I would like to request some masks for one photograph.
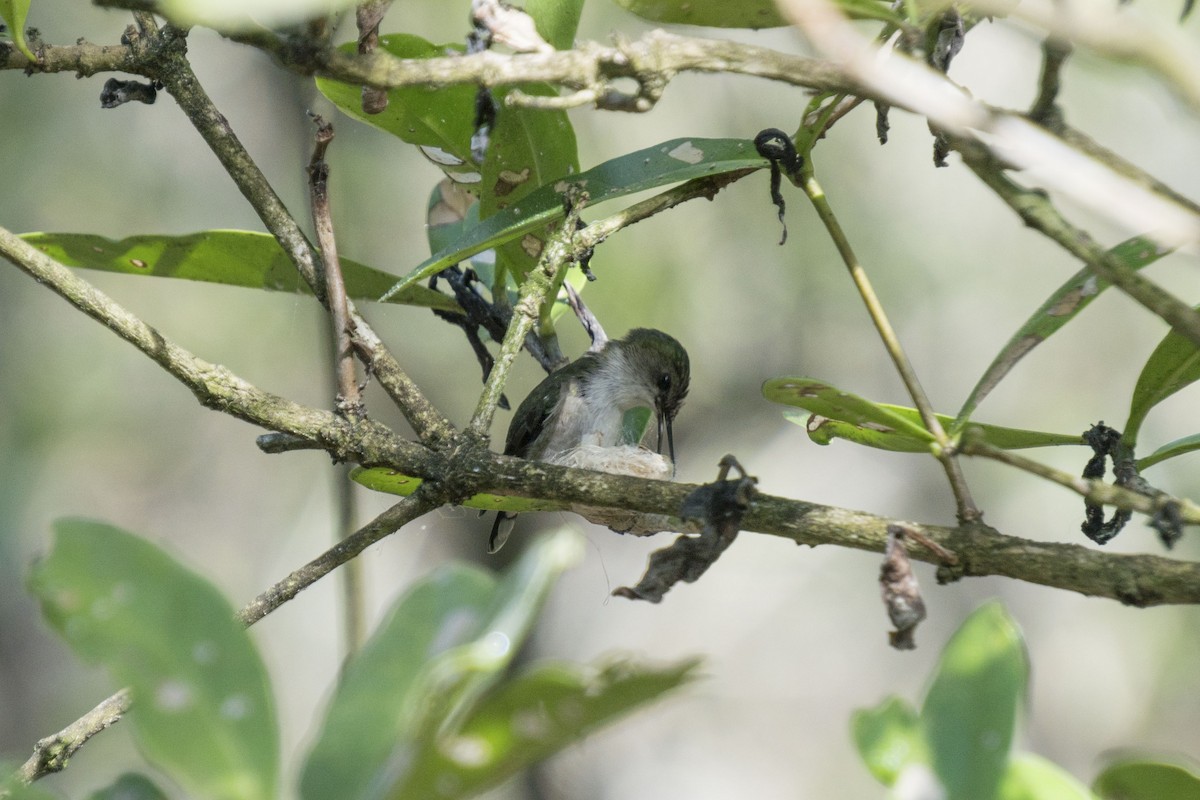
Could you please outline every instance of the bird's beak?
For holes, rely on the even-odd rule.
[[[673,443],[672,419],[658,409],[657,418],[657,452],[662,455],[663,434],[665,426],[667,440],[669,457],[673,467],[675,463],[675,457]]]

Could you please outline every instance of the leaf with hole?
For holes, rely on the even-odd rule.
[[[742,170],[762,169],[768,163],[755,152],[752,141],[742,139],[709,139],[688,138],[673,140],[610,160],[577,175],[566,176],[529,194],[517,205],[513,205],[464,232],[463,237],[454,244],[436,253],[411,271],[386,293],[401,292],[424,281],[449,266],[468,259],[476,254],[532,233],[564,218],[563,197],[571,186],[586,190],[590,197],[588,208],[638,192],[670,184]]]

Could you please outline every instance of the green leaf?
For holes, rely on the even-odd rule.
[[[475,87],[463,84],[440,87],[403,87],[388,90],[388,106],[381,114],[365,114],[361,107],[361,87],[324,78],[316,78],[317,88],[344,113],[353,118],[387,132],[411,144],[438,148],[456,159],[466,172],[477,172],[477,168],[470,164],[470,140],[474,125]],[[380,36],[379,49],[400,58],[423,59],[439,57],[465,50],[461,44],[435,45],[415,35],[394,33]],[[356,53],[356,44],[348,43],[340,47],[344,53]]]
[[[988,800],[994,797],[1007,769],[1017,710],[1025,691],[1028,674],[1028,664],[1021,634],[1000,603],[992,602],[981,607],[965,621],[944,649],[931,686],[925,698],[920,720],[930,751],[931,764],[941,783],[947,790],[947,800]]]
[[[1200,449],[1200,434],[1194,434],[1170,442],[1160,447],[1149,455],[1137,461],[1138,470],[1142,471],[1155,464],[1180,455]]]
[[[1159,343],[1143,367],[1131,397],[1129,417],[1123,432],[1123,442],[1131,449],[1135,448],[1140,427],[1151,408],[1200,378],[1200,349],[1188,339],[1172,330]]]
[[[284,27],[298,24],[345,10],[355,5],[360,0],[158,0],[156,11],[178,25],[185,26],[203,25],[221,31],[256,29],[261,31],[263,27]]]
[[[618,4],[640,17],[656,22],[727,28],[746,28],[757,29],[783,26],[790,23],[778,13],[774,0],[741,0],[737,3],[726,0],[615,0]],[[877,0],[836,0],[836,5],[851,19],[876,19],[899,22],[901,18],[888,8],[888,4]]]
[[[25,233],[20,237],[64,265],[125,274],[179,278],[233,286],[312,294],[274,237],[263,233],[229,230],[213,230],[180,236],[148,235],[130,237],[117,241],[94,235],[59,233]],[[394,276],[344,258],[341,262],[347,293],[355,299],[377,300],[396,281]],[[451,298],[421,286],[413,286],[391,298],[391,302],[450,310],[461,310]]]
[[[139,745],[148,759],[168,772],[191,794],[234,800],[273,799],[278,783],[279,742],[273,703],[265,668],[245,629],[234,619],[234,609],[209,582],[181,566],[149,542],[111,526],[83,520],[63,520],[55,523],[55,549],[31,572],[29,587],[41,602],[44,616],[84,661],[104,665],[119,684],[131,686],[135,702],[129,716]]]
[[[430,257],[415,268],[387,293],[400,292],[425,280],[449,266],[465,260],[478,253],[516,239],[564,218],[563,195],[572,186],[584,187],[590,195],[589,209],[600,203],[664,185],[746,169],[761,169],[768,163],[756,153],[751,141],[743,139],[710,139],[688,138],[673,140],[610,160],[582,173],[543,186],[525,197],[519,205],[513,205],[468,230],[460,241]]]
[[[553,581],[580,556],[581,545],[575,535],[566,532],[537,541],[500,583],[479,569],[453,565],[442,568],[407,592],[356,658],[348,664],[330,705],[318,738],[302,771],[301,796],[307,800],[378,797],[420,769],[431,748],[448,736],[445,730],[470,715],[483,692],[499,679],[526,638]]]
[[[1029,319],[1021,326],[991,363],[972,391],[951,428],[953,434],[962,429],[979,404],[1023,357],[1069,322],[1111,285],[1085,268],[1073,276],[1055,291]],[[1149,239],[1134,237],[1111,248],[1107,254],[1131,270],[1138,270],[1156,261],[1168,252]]]
[[[1050,761],[1032,754],[1018,754],[1011,759],[1000,785],[997,795],[998,800],[1096,800],[1095,795],[1072,775]]]
[[[795,424],[805,428],[811,440],[825,446],[837,437],[863,445],[898,452],[929,452],[928,440],[911,437],[893,430],[881,430],[871,425],[863,426],[827,418],[814,419],[806,412],[784,411],[784,417]],[[1082,444],[1082,436],[1018,429],[972,422],[970,428],[978,430],[983,441],[1002,449],[1021,449],[1038,447]],[[917,425],[922,424],[919,412],[912,408],[879,403],[879,407],[905,417]],[[943,427],[948,427],[954,420],[948,415],[936,414]]]
[[[1200,772],[1195,768],[1162,761],[1141,759],[1127,759],[1108,766],[1094,781],[1092,790],[1104,800],[1193,800],[1200,796]]]
[[[855,710],[851,720],[853,738],[860,754],[873,776],[887,787],[893,786],[900,772],[911,763],[928,761],[925,744],[921,734],[917,712],[908,702],[897,697],[890,697],[876,708]]]
[[[762,390],[764,396],[770,401],[802,408],[819,416],[842,421],[853,426],[928,443],[935,441],[933,435],[926,430],[919,419],[914,420],[893,410],[896,406],[885,406],[841,390],[814,379],[802,377],[777,377],[764,382]]]
[[[560,50],[568,50],[574,48],[574,42],[580,19],[584,0],[527,0],[522,4],[525,11],[533,17],[539,34],[553,47]]]
[[[35,54],[31,51],[26,40],[25,33],[27,15],[31,3],[30,0],[0,0],[0,17],[6,24],[14,43],[22,54],[31,62],[37,62]]]
[[[611,665],[599,670],[584,670],[577,666],[554,664],[537,666],[500,687],[480,703],[479,707],[461,728],[438,745],[427,747],[415,770],[394,786],[389,796],[395,800],[423,800],[427,798],[465,798],[492,787],[585,736],[598,727],[694,679],[698,661],[689,661],[660,670],[626,663]]]
[[[168,800],[167,795],[147,776],[137,773],[125,773],[120,776],[110,785],[91,794],[88,800]]]
[[[351,479],[371,490],[407,497],[423,482],[422,478],[405,475],[393,469],[378,467],[371,468],[357,467],[350,472]],[[505,495],[494,495],[481,493],[472,496],[461,503],[462,506],[486,511],[499,510],[515,512],[552,511],[566,510],[567,505],[556,501],[531,499]]]
[[[18,765],[5,760],[0,760],[0,796],[4,796],[6,800],[58,800],[58,796],[46,791],[36,784],[28,785],[21,781],[17,776]]]

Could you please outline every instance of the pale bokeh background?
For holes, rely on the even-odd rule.
[[[931,611],[912,654],[888,649],[874,555],[745,534],[698,584],[677,587],[659,607],[609,598],[614,586],[635,582],[657,541],[618,537],[565,514],[522,519],[520,536],[561,523],[585,532],[587,559],[557,586],[530,655],[583,661],[626,654],[663,661],[704,653],[706,678],[554,759],[534,777],[546,798],[883,797],[849,742],[849,714],[895,693],[917,701],[940,648],[965,615],[988,597],[1001,597],[1027,634],[1033,669],[1031,696],[1018,742],[1090,781],[1108,751],[1128,747],[1200,754],[1200,614],[1194,609],[1139,610],[1008,580],[983,579],[937,588],[930,567],[917,568]],[[255,428],[208,411],[149,361],[10,266],[0,266],[0,755],[24,759],[35,740],[67,724],[114,688],[100,671],[82,667],[42,622],[21,584],[28,562],[47,547],[51,520],[64,515],[94,516],[145,535],[212,579],[239,605],[329,544],[332,476],[327,457],[310,453],[266,457],[254,445]],[[811,375],[871,398],[904,403],[904,395],[833,250],[802,196],[787,187],[789,242],[782,248],[765,174],[623,232],[599,249],[586,299],[614,336],[633,326],[657,326],[677,336],[693,354],[693,390],[676,427],[680,480],[710,480],[721,455],[734,452],[768,492],[940,524],[953,521],[953,503],[934,461],[837,444],[820,449],[759,395],[761,381],[780,374]],[[886,148],[873,142],[873,116],[863,109],[841,123],[816,152],[818,172],[936,405],[952,414],[1004,340],[1078,264],[1022,225],[952,157],[950,169],[934,170],[925,123],[897,112]],[[96,99],[104,79],[0,74],[0,224],[17,231],[79,231],[109,236],[262,227],[170,98],[103,112]],[[187,348],[274,392],[320,406],[330,402],[322,364],[324,322],[309,299],[212,286],[87,274],[96,284]],[[1010,425],[1079,432],[1099,419],[1120,427],[1140,364],[1166,330],[1164,324],[1113,291],[1023,363],[980,409],[978,419]],[[426,256],[422,214],[437,171],[408,147],[351,120],[337,118],[338,134],[330,155],[341,249],[345,255],[401,274]],[[332,112],[307,81],[273,68],[266,57],[196,30],[190,44],[200,78],[295,214],[307,219],[303,172],[312,132],[304,109]],[[1069,121],[1194,198],[1200,195],[1197,120],[1146,74],[1080,53],[1067,68],[1064,101]],[[766,126],[794,129],[804,101],[796,91],[751,78],[677,77],[651,115],[573,112],[584,166],[677,136],[751,136]],[[334,581],[326,579],[253,629],[276,683],[289,781],[313,734],[339,662],[340,622]],[[367,305],[366,312],[433,400],[461,424],[477,401],[478,370],[460,333],[424,312]],[[373,620],[414,580],[451,557],[483,558],[488,522],[463,511],[439,511],[364,554]],[[988,521],[1006,532],[1042,540],[1080,541],[1077,498],[989,463],[965,465]],[[1033,97],[1039,63],[1037,38],[1013,25],[985,23],[971,33],[951,75],[987,102],[1025,108]],[[140,762],[124,724],[97,738],[48,786],[79,797]],[[38,0],[30,20],[50,42],[115,41],[129,18],[72,3]],[[465,34],[463,2],[399,2],[384,25],[448,42]],[[1141,437],[1148,448],[1197,430],[1193,389],[1153,412]],[[579,38],[636,37],[648,27],[603,0],[591,0]],[[1195,255],[1174,255],[1148,272],[1186,299],[1200,295]],[[1196,455],[1156,468],[1150,477],[1173,493],[1200,496]],[[1110,549],[1161,552],[1153,533],[1136,519]],[[802,52],[802,42],[788,30],[730,34],[761,45]],[[523,360],[508,391],[514,402],[540,377],[535,365]],[[1079,450],[1037,454],[1064,469],[1078,471],[1086,456]],[[364,521],[391,501],[363,491],[359,511]],[[373,416],[396,420],[378,392],[369,398]],[[1197,557],[1196,534],[1188,531],[1175,555]],[[1113,244],[1127,233],[1095,226],[1097,238]],[[1176,14],[1177,7],[1137,4],[1144,13]],[[496,797],[531,797],[519,783]],[[584,336],[573,330],[564,341],[578,353]]]

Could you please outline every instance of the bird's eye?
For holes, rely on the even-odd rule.
[[[657,381],[658,387],[663,393],[670,389],[672,381],[669,373],[661,373]]]

